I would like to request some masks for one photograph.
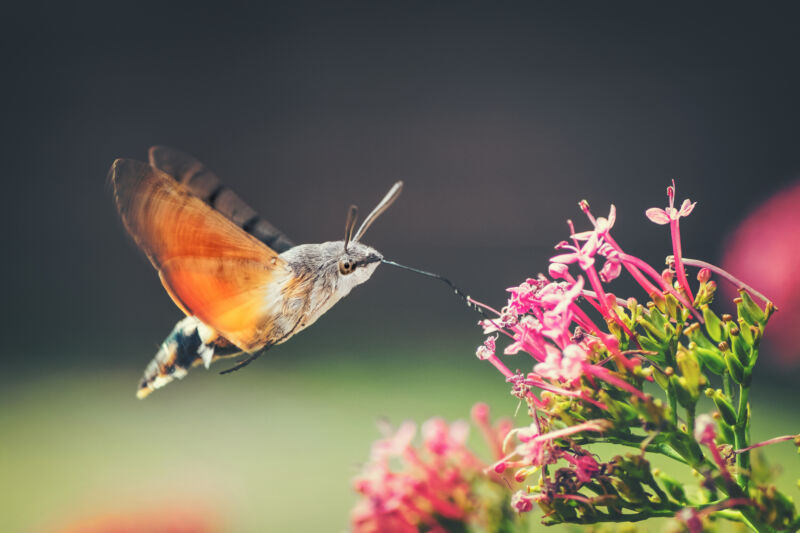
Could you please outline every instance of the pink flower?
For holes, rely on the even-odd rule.
[[[487,337],[483,344],[477,348],[476,352],[476,356],[481,360],[486,360],[494,356],[496,351],[496,343],[497,335],[493,336]]]
[[[546,345],[547,357],[544,362],[535,365],[534,371],[545,378],[553,380],[560,380],[569,383],[573,382],[580,378],[583,373],[583,365],[587,358],[586,352],[576,344],[569,344],[563,351],[551,345]]]
[[[599,472],[600,469],[598,464],[592,455],[584,455],[577,460],[576,469],[578,480],[583,483],[591,481],[592,477]]]
[[[511,505],[517,512],[522,513],[529,512],[533,509],[534,498],[522,490],[518,490],[512,497],[511,501]]]
[[[800,179],[778,191],[748,214],[726,240],[722,262],[722,267],[743,281],[756,287],[771,298],[779,311],[771,317],[761,357],[786,366],[800,367],[800,344],[797,339],[796,326],[800,321],[800,248],[795,244],[800,231]],[[720,283],[723,293],[728,300],[739,296],[734,286],[727,283]]]
[[[676,273],[680,286],[690,302],[694,299],[691,292],[685,272],[684,266],[682,262],[682,251],[679,227],[679,219],[689,215],[695,207],[696,203],[691,203],[687,198],[682,204],[680,210],[674,209],[675,185],[674,179],[672,184],[667,190],[669,202],[669,206],[664,210],[657,208],[651,208],[646,211],[646,216],[652,221],[658,224],[669,224],[670,228],[673,250],[673,254]]]
[[[527,313],[535,302],[536,293],[539,289],[538,285],[534,279],[530,279],[516,287],[511,287],[506,290],[512,294],[508,301],[508,309],[518,315]]]
[[[464,421],[456,421],[449,425],[442,418],[434,418],[425,422],[422,426],[421,431],[425,448],[435,455],[442,456],[452,452],[460,450],[464,447],[469,431],[469,426]]]
[[[603,267],[599,273],[600,278],[602,282],[607,283],[615,279],[621,274],[622,262],[620,258],[619,253],[612,245],[606,243],[601,246],[598,252],[600,255],[606,257],[606,261]]]
[[[572,235],[573,238],[580,241],[588,240],[594,232],[599,238],[608,236],[612,227],[614,226],[616,219],[616,210],[615,205],[611,204],[608,218],[600,217],[594,219],[588,209],[588,204],[582,201],[580,205],[582,209],[592,221],[594,225],[594,230],[584,232],[576,233]]]
[[[569,272],[569,268],[566,264],[560,263],[550,263],[548,271],[549,275],[554,279],[565,279],[569,281],[570,276]]]
[[[704,528],[701,516],[699,512],[692,508],[685,508],[677,512],[675,517],[685,525],[689,533],[702,533]]]
[[[713,446],[716,438],[716,425],[712,417],[706,414],[702,414],[696,417],[694,432],[695,440],[702,444],[709,446]]]
[[[401,456],[409,446],[416,432],[416,427],[413,422],[407,421],[400,425],[396,431],[392,432],[388,425],[382,428],[386,438],[378,440],[373,444],[370,455],[372,461],[383,461],[396,456]]]
[[[567,461],[573,464],[575,467],[576,476],[581,483],[586,483],[590,481],[594,475],[600,471],[599,465],[591,454],[580,455],[576,457],[566,452],[562,457]]]
[[[561,254],[550,258],[551,263],[571,264],[577,262],[582,269],[586,270],[594,264],[594,257],[599,246],[599,240],[595,232],[591,232],[591,234],[583,246],[579,247],[571,245],[564,241],[556,245],[556,249],[563,250],[570,250],[572,253]]]
[[[679,209],[674,208],[675,184],[673,179],[672,185],[667,190],[669,206],[664,209],[656,208],[648,208],[645,213],[648,218],[653,222],[660,225],[668,224],[673,221],[677,221],[681,217],[686,217],[692,212],[697,202],[692,203],[689,199],[685,199]]]
[[[408,422],[373,445],[374,454],[353,483],[360,497],[351,514],[351,530],[357,533],[416,532],[445,533],[455,527],[459,530],[485,530],[490,518],[486,513],[490,510],[479,502],[485,490],[480,484],[494,484],[503,481],[495,474],[487,474],[485,465],[465,446],[469,426],[464,422],[447,423],[442,418],[432,418],[422,425],[422,446],[413,445],[414,425]],[[477,404],[473,409],[473,414],[494,453],[499,454],[510,427],[509,421],[498,422],[493,428],[490,422],[488,408],[485,404]]]

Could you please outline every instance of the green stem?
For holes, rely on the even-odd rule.
[[[741,512],[743,518],[746,525],[758,533],[775,533],[774,529],[768,526],[757,521],[753,511],[750,509],[743,509],[739,512]]]
[[[736,449],[743,449],[749,447],[748,431],[749,421],[748,410],[749,388],[740,384],[737,422],[734,428],[735,444]],[[749,450],[736,455],[737,473],[737,481],[740,486],[746,493],[749,485],[750,455]]]
[[[601,522],[614,522],[618,523],[631,522],[636,522],[645,520],[656,517],[674,517],[676,510],[670,509],[652,509],[635,513],[614,515],[603,513],[597,513],[589,519],[585,520],[580,519],[574,520],[565,520],[564,522],[568,523],[589,524]],[[548,522],[544,525],[550,525]]]
[[[671,422],[673,426],[677,426],[677,397],[672,380],[670,380],[666,391],[670,410],[669,417]]]
[[[670,447],[662,444],[649,444],[644,450],[648,452],[660,454],[686,465],[690,464],[679,454]],[[610,436],[603,439],[594,439],[593,442],[606,442],[612,444],[616,444],[634,448],[641,449],[641,443],[632,442],[616,437]]]
[[[723,518],[727,520],[739,522],[746,522],[740,511],[730,509],[719,510],[711,514],[716,517]]]
[[[725,394],[728,398],[732,398],[733,392],[731,378],[730,374],[726,368],[723,374],[723,389]]]
[[[693,435],[694,430],[695,426],[696,410],[696,403],[689,406],[691,407],[686,407],[687,419],[687,434]]]

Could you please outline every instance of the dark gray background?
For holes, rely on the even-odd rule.
[[[669,253],[667,231],[645,221],[644,209],[665,204],[665,186],[676,177],[679,197],[699,201],[697,211],[684,223],[686,255],[717,260],[724,237],[756,203],[799,176],[800,73],[798,69],[797,12],[781,5],[594,3],[496,4],[380,3],[267,6],[135,4],[19,7],[4,16],[3,271],[3,359],[41,372],[80,361],[103,366],[143,366],[179,315],[144,258],[123,233],[105,181],[109,165],[117,157],[145,158],[149,144],[168,144],[198,156],[271,221],[300,243],[340,239],[349,202],[368,210],[396,178],[407,182],[403,197],[368,233],[365,241],[393,259],[445,273],[487,302],[501,305],[505,288],[545,268],[552,244],[566,237],[567,217],[586,227],[575,202],[586,197],[600,214],[614,201],[618,208],[617,240],[657,264]],[[405,344],[434,335],[471,349],[481,338],[472,314],[434,282],[382,267],[368,283],[282,350],[311,353],[346,338],[356,351],[366,352],[376,340]]]

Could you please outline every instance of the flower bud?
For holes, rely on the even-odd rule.
[[[707,268],[704,268],[700,269],[697,275],[697,280],[701,283],[705,283],[710,280],[711,275],[711,271]]]
[[[725,423],[730,426],[734,426],[737,421],[737,416],[733,407],[728,398],[723,393],[721,390],[706,389],[707,391],[711,390],[712,392],[710,395],[722,418]]]
[[[739,318],[737,322],[738,322],[739,326],[739,333],[747,345],[753,345],[753,338],[751,330],[752,326],[749,325],[743,318]]]
[[[671,294],[667,294],[665,297],[667,312],[668,316],[675,319],[682,319],[681,313],[683,310],[682,304]]]
[[[663,356],[661,352],[664,350],[664,346],[648,336],[640,335],[637,339],[644,350],[652,352],[657,352],[655,355],[651,354],[646,354],[649,359],[653,359],[657,362],[663,361]]]
[[[735,436],[733,428],[727,424],[723,423],[717,425],[720,431],[720,435],[718,437],[718,441],[726,443],[732,445],[735,443]]]
[[[745,375],[745,370],[737,356],[730,352],[727,352],[725,356],[725,362],[729,372],[734,381],[738,384],[744,384]]]
[[[696,343],[698,346],[709,349],[715,349],[715,344],[704,335],[698,322],[694,322],[684,329],[683,332],[691,341]]]
[[[699,348],[695,343],[690,343],[689,348],[690,350],[702,364],[706,368],[714,374],[721,375],[724,373],[726,367],[723,355],[717,349]]]
[[[654,379],[659,386],[664,390],[668,390],[668,376],[657,369],[653,374]]]
[[[682,376],[673,376],[671,379],[676,395],[679,404],[687,408],[691,408],[696,402],[696,398],[692,395],[691,388],[686,378]]]
[[[551,263],[548,270],[550,277],[554,279],[564,279],[568,274],[569,269],[567,265],[560,263]]]
[[[472,419],[479,425],[484,425],[489,423],[489,409],[488,405],[482,402],[478,402],[472,407],[471,414]]]
[[[746,367],[750,365],[749,350],[746,343],[741,334],[732,335],[732,343],[733,351],[736,356],[743,367]],[[736,329],[738,333],[738,328],[733,328]]]
[[[668,494],[674,499],[679,502],[684,501],[686,497],[682,483],[664,473],[659,469],[657,469],[653,472],[655,476],[661,483]]]
[[[744,318],[749,323],[753,325],[761,324],[762,325],[766,323],[766,316],[759,306],[753,300],[749,294],[745,289],[738,289],[741,297],[741,302],[737,302],[737,311],[740,317]]]
[[[702,376],[697,358],[685,350],[679,349],[676,355],[676,362],[683,378],[685,378],[684,384],[692,399],[693,404],[699,396],[699,388],[702,380]]]
[[[706,305],[702,307],[702,312],[705,323],[705,327],[709,337],[716,342],[720,342],[722,339],[722,322],[712,310]]]

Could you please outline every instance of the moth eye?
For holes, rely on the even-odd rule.
[[[349,260],[344,260],[339,262],[339,269],[340,273],[344,275],[348,274],[352,272],[354,267],[354,263]]]

